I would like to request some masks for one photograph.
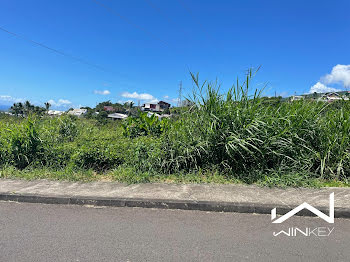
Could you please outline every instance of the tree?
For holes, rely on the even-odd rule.
[[[32,105],[31,104],[28,100],[26,101],[25,102],[24,106],[26,115],[28,115],[31,110]]]
[[[99,112],[99,114],[97,114],[96,118],[98,122],[98,123],[102,125],[107,123],[107,121],[108,113],[106,111],[103,111]]]
[[[49,110],[51,106],[52,105],[48,102],[44,103],[45,105],[46,111],[50,111]]]
[[[19,115],[20,113],[23,117],[24,112],[24,108],[23,103],[19,102],[18,105]]]
[[[18,103],[15,103],[11,106],[10,111],[11,113],[16,115],[17,116],[19,115],[20,111]]]
[[[97,105],[96,106],[96,111],[99,112],[104,111],[104,106],[113,106],[112,102],[110,100],[102,102]]]
[[[24,105],[20,102],[18,103],[14,103],[12,107],[11,105],[10,112],[16,115],[17,116],[21,115],[22,116],[27,116],[30,114],[28,113],[42,114],[45,110],[44,108],[39,106],[35,106],[28,101],[26,101]]]
[[[131,101],[130,103],[129,101],[129,105],[128,116],[130,115],[134,104],[135,103]]]

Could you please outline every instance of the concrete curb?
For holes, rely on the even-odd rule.
[[[261,214],[270,214],[272,208],[277,208],[277,214],[283,215],[290,211],[292,208],[288,206],[282,205],[275,206],[267,204],[253,203],[218,202],[214,201],[202,201],[180,200],[136,198],[117,198],[97,197],[75,196],[68,197],[66,196],[48,196],[36,194],[20,194],[0,193],[0,201],[8,201],[34,203],[53,204],[76,205],[89,205],[98,206],[121,207],[135,207],[148,208],[171,209],[194,210],[218,212],[254,213]],[[350,209],[335,207],[335,218],[350,218]],[[295,215],[302,216],[316,216],[308,210],[303,210]],[[325,214],[329,212],[328,208],[322,207],[315,207]]]

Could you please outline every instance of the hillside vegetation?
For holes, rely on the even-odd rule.
[[[182,112],[171,119],[158,120],[155,116],[150,118],[141,113],[122,122],[108,122],[104,123],[91,119],[80,119],[69,116],[53,118],[32,115],[26,118],[2,115],[0,119],[0,177],[9,177],[65,179],[86,181],[103,179],[114,180],[131,183],[160,181],[179,182],[215,182],[220,183],[233,182],[256,183],[272,186],[294,186],[347,185],[350,174],[350,101],[338,101],[331,104],[306,100],[290,102],[262,98],[258,90],[250,90],[251,72],[243,83],[238,83],[223,95],[216,84],[208,82],[200,83],[198,76],[192,75],[195,87],[191,99],[192,105],[177,111]]]

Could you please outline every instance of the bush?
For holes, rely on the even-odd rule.
[[[98,171],[102,171],[111,169],[116,167],[121,164],[124,160],[118,149],[118,145],[106,143],[102,141],[98,141],[96,142],[82,145],[72,154],[71,159],[73,165],[81,168],[88,169],[92,169]]]
[[[66,140],[73,141],[74,139],[77,135],[78,131],[76,121],[76,117],[68,115],[60,118],[59,119],[59,130],[58,132],[62,140]]]
[[[125,120],[122,126],[123,126],[124,130],[124,136],[128,137],[133,138],[140,136],[152,135],[153,136],[159,136],[159,135],[167,130],[169,126],[169,120],[165,118],[161,120],[154,114],[150,115],[147,114],[149,113],[144,112],[140,112],[138,117],[130,117]]]
[[[162,142],[160,139],[149,136],[139,136],[141,137],[134,138],[127,151],[124,152],[125,156],[125,163],[129,166],[134,168],[135,170],[144,172],[147,171],[154,172],[161,171],[162,166],[161,165],[162,155],[167,154],[162,147]]]

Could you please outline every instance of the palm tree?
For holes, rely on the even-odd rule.
[[[52,105],[48,102],[44,103],[45,105],[46,111],[50,111],[49,110],[51,106]]]
[[[16,115],[17,117],[19,113],[19,107],[17,103],[15,103],[11,106],[10,111],[10,112]]]
[[[131,109],[133,108],[134,102],[130,101],[129,104],[128,117],[131,113]]]
[[[26,115],[30,115],[28,114],[32,111],[33,105],[31,105],[31,104],[28,100],[26,101],[25,102],[25,107],[24,105],[25,109]]]
[[[23,117],[24,111],[24,107],[22,102],[19,102],[17,106],[18,106],[19,115],[20,113]]]

